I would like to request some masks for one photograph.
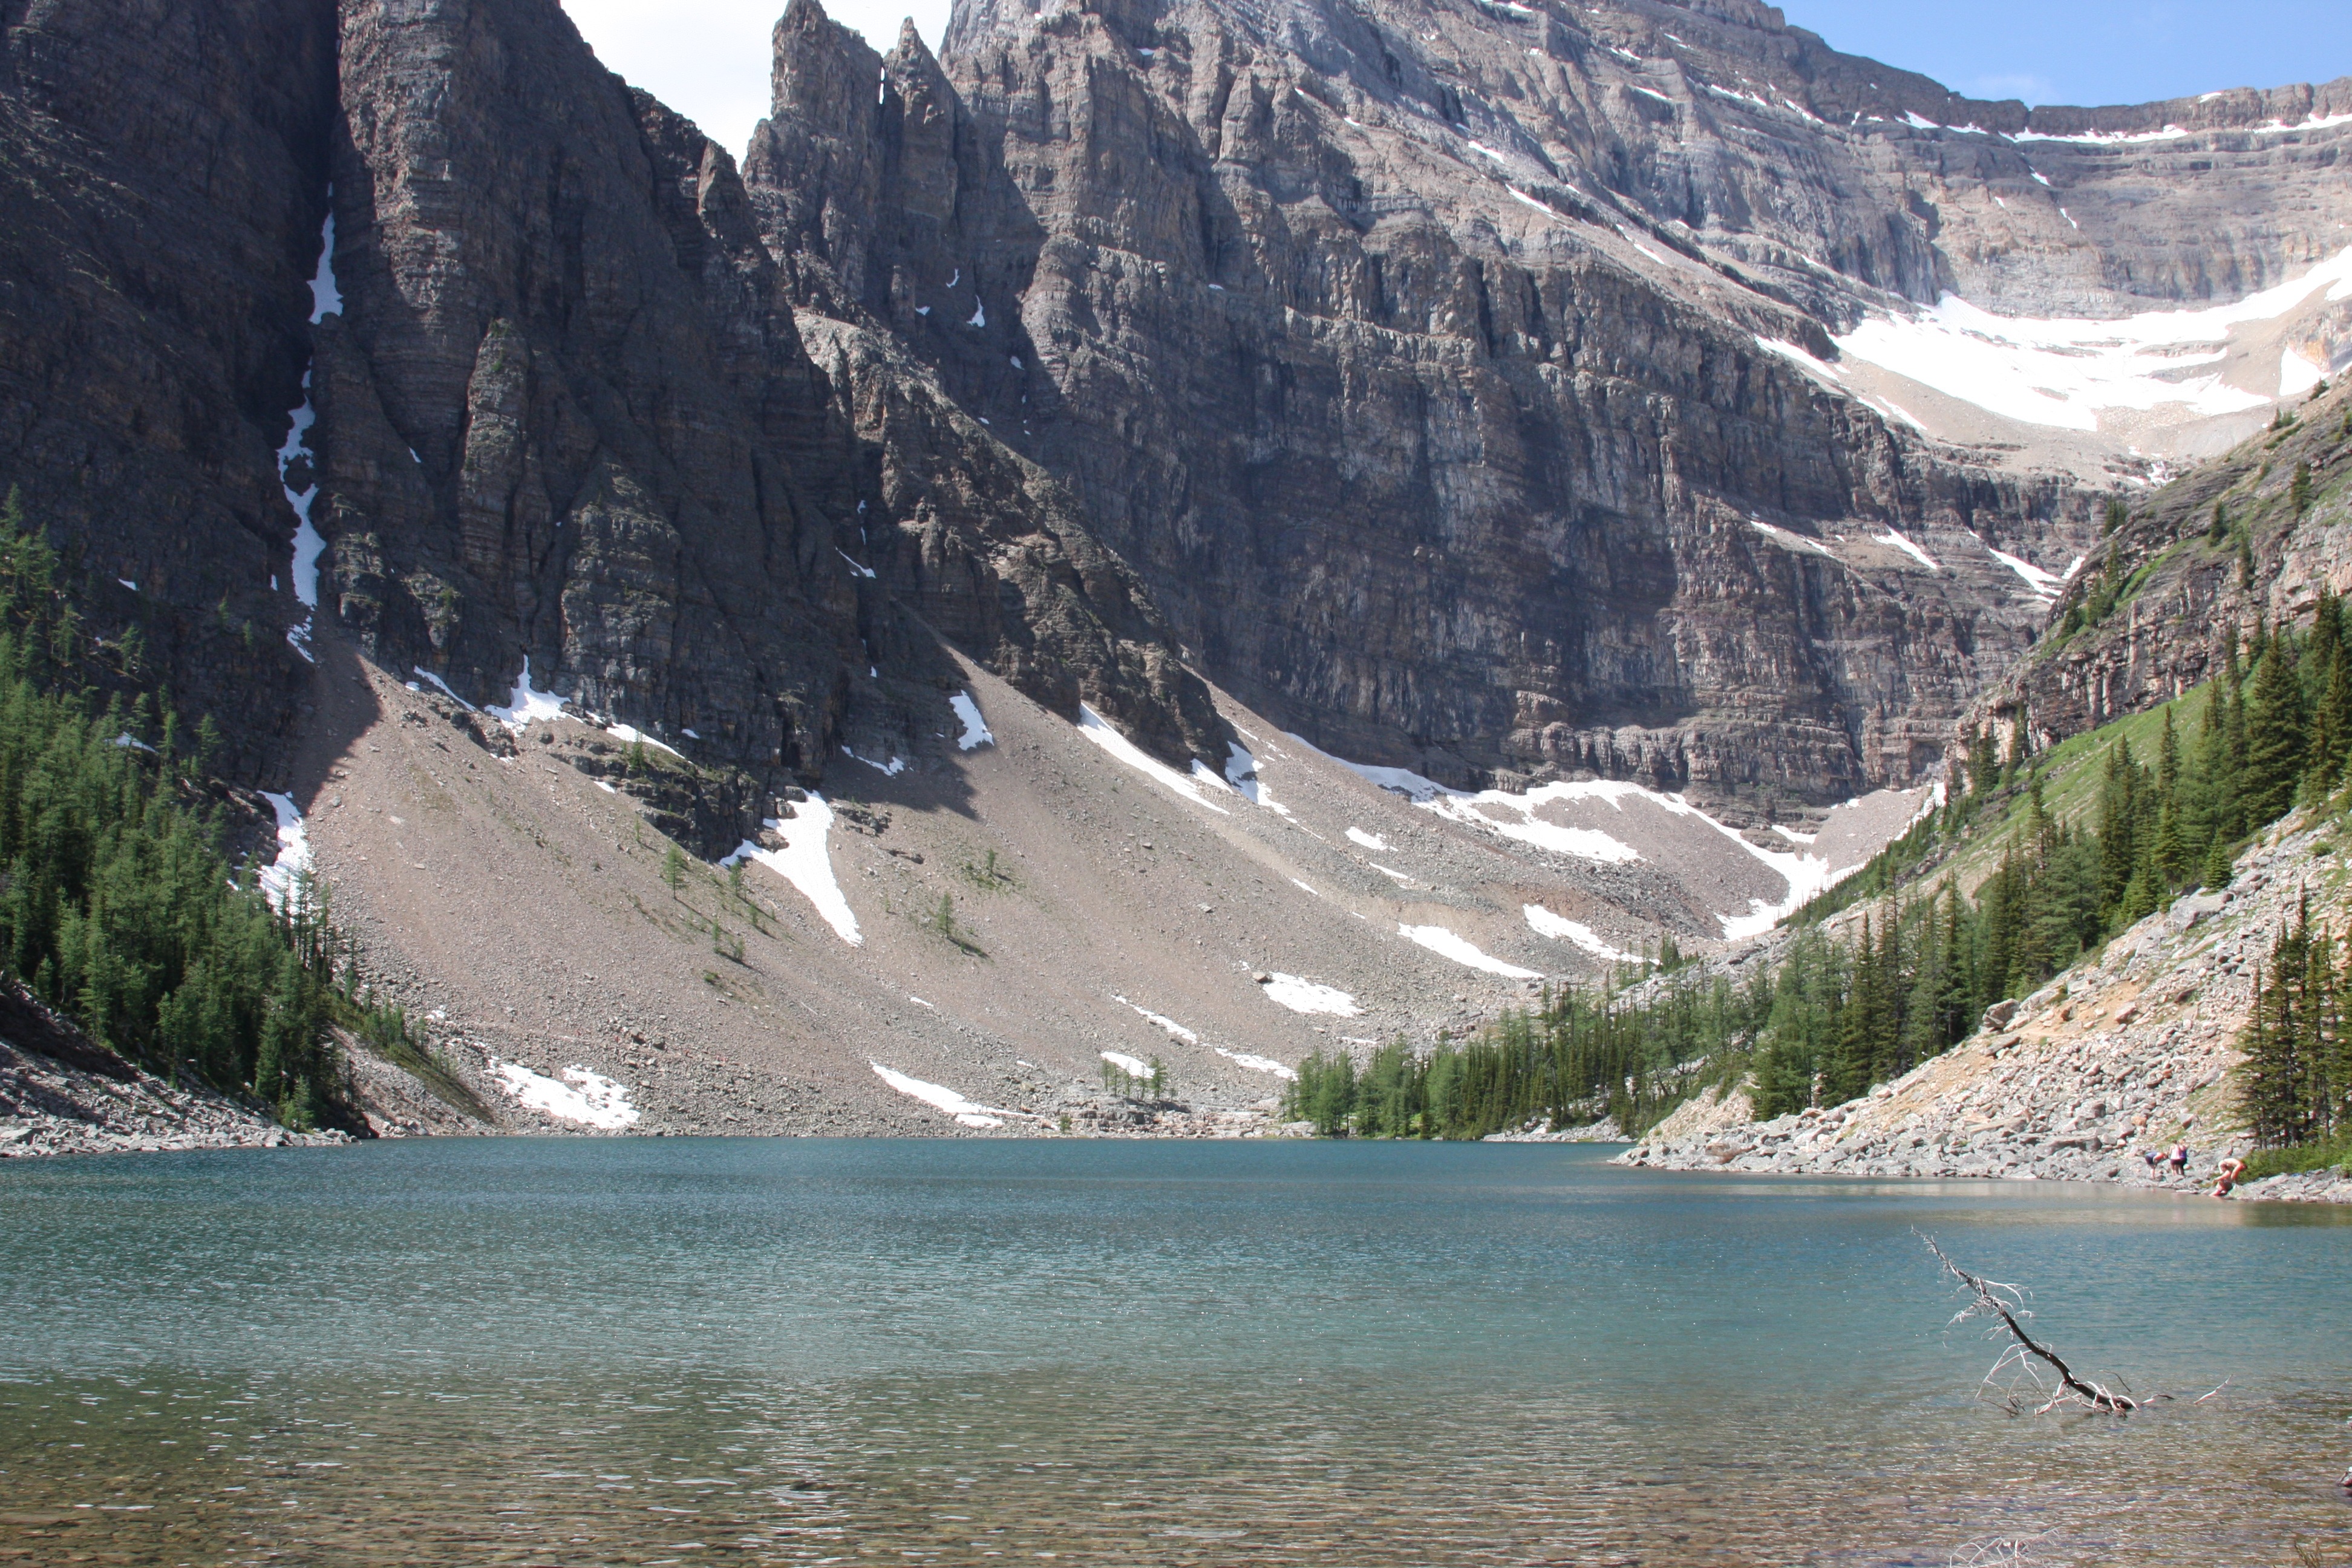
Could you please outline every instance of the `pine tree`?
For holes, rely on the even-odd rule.
[[[2185,817],[2192,844],[2201,847],[2218,837],[2227,792],[2234,786],[2230,773],[2226,699],[2221,679],[2210,684],[2196,743],[2194,783],[2186,792]]]
[[[2221,803],[2217,820],[2217,831],[2233,843],[2242,838],[2253,825],[2249,819],[2244,794],[2248,751],[2247,706],[2242,690],[2232,686],[2226,715],[2227,754],[2223,769]]]
[[[2324,995],[2312,990],[2312,946],[2306,906],[2294,925],[2281,930],[2270,961],[2257,980],[2253,1006],[2240,1043],[2246,1058],[2242,1104],[2255,1142],[2267,1147],[2290,1147],[2308,1142],[2315,1131],[2310,1050],[2318,1035],[2311,1015],[2326,1011]],[[2324,958],[2317,971],[2327,973]]]
[[[2309,510],[2312,499],[2312,478],[2308,461],[2298,461],[2293,473],[2290,489],[2291,508],[2295,516],[2299,518]]]
[[[2157,869],[2167,889],[2180,887],[2189,879],[2190,856],[2183,832],[2180,811],[2174,797],[2168,793],[2162,805],[2153,848],[2153,857]]]
[[[1944,889],[1945,915],[1940,988],[1937,998],[1938,1051],[1956,1044],[1968,1036],[1982,1006],[1972,974],[1964,923],[1962,900],[1958,889],[1948,881]]]
[[[2168,803],[2180,786],[2181,752],[2174,721],[2173,705],[2168,704],[2162,711],[2162,723],[2158,750],[2156,784],[2162,798]]]
[[[2322,790],[2332,787],[2342,774],[2348,755],[2352,755],[2352,651],[2340,645],[2327,672],[2325,689],[2316,707],[2320,721],[2315,731],[2314,767]]]
[[[2284,814],[2293,804],[2305,761],[2305,726],[2301,683],[2294,669],[2284,632],[2267,647],[2254,674],[2253,696],[2248,709],[2246,761],[2242,791],[2250,828],[2265,825]]]
[[[2233,864],[2227,842],[2217,837],[2210,844],[2202,871],[2201,883],[2206,889],[2217,892],[2229,886],[2232,877]]]
[[[2208,542],[2217,546],[2226,542],[2230,533],[2230,523],[2224,503],[2216,501],[2208,532]]]
[[[1831,1104],[1843,1103],[1866,1094],[1870,1087],[1880,1011],[1877,966],[1869,914],[1863,917],[1851,973],[1851,983],[1837,1018],[1833,1047],[1825,1068],[1824,1098]]]
[[[2113,908],[2119,900],[2137,867],[2139,858],[2136,843],[2137,765],[2134,763],[2127,740],[2110,748],[2102,792],[2097,830],[2101,862],[2099,898],[2102,908]]]
[[[2343,629],[2340,601],[2325,582],[2321,584],[2315,599],[2312,629],[2303,647],[2304,670],[2313,688],[2311,694],[2315,698],[2324,685],[2327,670],[2341,648]]]
[[[1998,782],[1999,765],[1994,739],[1990,725],[1975,729],[1970,739],[1969,757],[1969,784],[1971,795],[1979,799],[1990,793]]]
[[[2121,896],[2113,923],[2114,930],[2126,929],[2155,911],[2161,905],[2163,890],[2162,876],[2157,865],[2152,845],[2149,851],[2140,861]]]

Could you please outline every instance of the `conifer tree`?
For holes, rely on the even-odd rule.
[[[1994,739],[1990,726],[1980,726],[1973,731],[1969,744],[1969,784],[1971,795],[1979,799],[1991,792],[1998,780],[1999,768]]]
[[[2303,769],[2305,743],[2305,726],[2301,683],[2294,670],[2286,635],[2283,632],[2268,645],[2255,671],[2252,699],[2246,712],[2247,749],[2242,791],[2249,827],[2271,822],[2292,805]]]
[[[2113,923],[2115,930],[2126,929],[2155,911],[2162,901],[2162,882],[2151,845],[2150,852],[2143,858],[2123,892]]]
[[[1941,981],[1936,1003],[1937,1017],[1937,1047],[1939,1051],[1968,1037],[1980,1005],[1970,965],[1961,895],[1948,880],[1944,891],[1945,914]]]
[[[2111,909],[2118,902],[2138,863],[2137,838],[2138,766],[2134,763],[2127,740],[2110,749],[2103,785],[2097,829],[2101,860],[2099,895],[2101,907]]]
[[[2327,669],[2325,687],[2316,708],[2321,721],[2315,730],[2314,765],[2322,791],[2333,786],[2342,775],[2347,756],[2352,754],[2352,649],[2346,649],[2339,641],[2337,652]]]
[[[2290,488],[2290,500],[2293,511],[2298,519],[2309,510],[2312,499],[2312,479],[2308,461],[2298,461],[2293,473]]]
[[[2181,814],[2173,792],[2167,792],[2163,801],[2153,847],[2153,859],[2163,884],[2168,890],[2184,885],[2189,879],[2191,868],[2190,856],[2181,826]]]
[[[2240,1041],[2246,1059],[2242,1100],[2249,1128],[2257,1142],[2269,1147],[2289,1147],[2306,1142],[2313,1133],[2307,1067],[2302,1044],[2305,1029],[2305,1013],[2316,1000],[2307,993],[2309,936],[2306,913],[2294,925],[2283,929],[2273,946],[2271,962],[2258,977],[2248,1027]]]
[[[2330,665],[2340,650],[2342,636],[2341,604],[2324,582],[2320,586],[2315,603],[2312,629],[2305,639],[2303,649],[2305,674],[2313,686],[2312,695],[2315,697]]]
[[[2226,719],[2227,756],[2219,777],[2221,803],[2216,830],[2233,843],[2242,838],[2252,826],[2243,792],[2245,781],[2248,747],[2247,709],[2242,690],[2233,684],[2230,692]]]

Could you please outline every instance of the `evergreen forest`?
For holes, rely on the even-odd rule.
[[[1968,764],[1943,804],[1853,877],[1800,912],[1778,965],[1742,980],[1682,974],[1667,964],[1643,982],[1549,993],[1534,1010],[1506,1012],[1475,1037],[1418,1054],[1396,1040],[1358,1065],[1342,1052],[1309,1058],[1286,1097],[1286,1113],[1329,1136],[1475,1138],[1542,1119],[1562,1127],[1612,1116],[1634,1137],[1701,1087],[1750,1075],[1759,1118],[1853,1100],[1971,1036],[1989,1005],[2029,994],[2110,938],[2190,889],[2225,886],[2239,847],[2299,803],[2326,800],[2352,781],[2352,657],[2345,603],[2323,593],[2306,632],[2257,626],[2247,647],[2227,638],[2217,676],[2155,713],[2074,743],[2063,771],[2096,770],[2087,802],[2069,815],[2049,805],[2053,758],[2034,754],[2024,717],[1970,736]],[[2352,987],[2352,962],[2321,934],[2285,935],[2251,1036],[2255,1125],[2262,1142],[2287,1146],[2336,1136],[2352,1116],[2352,1061],[2336,1022]],[[1965,863],[1984,873],[1970,895],[1958,871]],[[1828,920],[1868,901],[1836,934]]]
[[[149,675],[137,626],[101,638],[77,610],[55,553],[12,493],[0,515],[0,965],[13,982],[77,1025],[93,1042],[174,1081],[198,1081],[247,1100],[296,1128],[347,1122],[347,1071],[330,1026],[339,1021],[404,1043],[404,1019],[358,1005],[356,967],[346,963],[342,989],[333,982],[341,944],[320,891],[299,877],[273,901],[249,865],[233,870],[229,850],[231,792],[207,777],[218,738],[208,716],[191,735]]]

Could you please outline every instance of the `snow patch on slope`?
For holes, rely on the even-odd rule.
[[[259,869],[257,880],[273,910],[284,913],[290,899],[296,898],[302,878],[312,869],[312,861],[304,818],[289,795],[262,792],[276,815],[278,851],[271,864]]]
[[[494,1076],[519,1103],[553,1118],[607,1130],[622,1129],[640,1121],[640,1111],[629,1102],[626,1086],[578,1065],[564,1069],[562,1080],[544,1076],[517,1063],[493,1060],[489,1064]]]
[[[1003,1126],[1003,1113],[971,1100],[953,1089],[922,1080],[883,1066],[877,1061],[868,1061],[874,1071],[894,1090],[931,1106],[951,1116],[960,1124],[973,1128],[994,1128]]]
[[[1087,705],[1081,704],[1079,733],[1121,763],[1143,774],[1182,797],[1223,816],[1231,813],[1207,797],[1202,789],[1203,784],[1221,789],[1228,786],[1195,761],[1195,772],[1189,776],[1148,755]]]
[[[1530,928],[1538,934],[1554,940],[1564,939],[1589,953],[1611,962],[1638,962],[1640,956],[1613,948],[1585,924],[1560,916],[1541,905],[1523,905],[1523,913]]]
[[[801,892],[844,942],[854,946],[864,945],[861,931],[831,867],[826,839],[835,816],[817,793],[810,792],[790,819],[767,819],[766,826],[785,839],[782,849],[769,850],[748,839],[719,864],[730,867],[747,859],[757,861],[783,878]]]
[[[2065,578],[2052,574],[2018,556],[1988,546],[1989,552],[1997,560],[2015,573],[2036,596],[2047,601],[2054,598]]]
[[[1260,988],[1269,999],[1293,1011],[1304,1014],[1325,1014],[1346,1017],[1360,1016],[1361,1010],[1349,994],[1293,975],[1276,972]]]
[[[961,726],[961,732],[957,742],[960,751],[969,751],[984,744],[993,744],[994,738],[986,724],[975,699],[967,691],[958,693],[950,699],[950,705]]]
[[[1199,1036],[1193,1031],[1166,1016],[1150,1011],[1130,1002],[1123,996],[1114,994],[1113,999],[1128,1006],[1139,1016],[1171,1037],[1185,1043],[1196,1045],[1200,1043]]]
[[[488,705],[484,710],[517,733],[524,732],[533,720],[551,721],[563,717],[563,699],[557,694],[534,689],[530,683],[530,661],[527,655],[507,706]]]
[[[1229,742],[1229,754],[1224,770],[1224,784],[1245,799],[1286,817],[1293,816],[1290,810],[1274,798],[1261,773],[1255,756],[1236,742]],[[1196,761],[1195,774],[1204,771]]]
[[[1440,925],[1413,926],[1399,923],[1399,934],[1423,947],[1464,966],[1507,978],[1521,979],[1541,978],[1539,973],[1490,956],[1461,936]]]
[[[1906,552],[1933,573],[1941,571],[1940,565],[1922,549],[1899,531],[1890,528],[1885,533],[1873,536],[1878,542],[1889,544]]]
[[[1218,1055],[1246,1069],[1270,1073],[1285,1080],[1296,1081],[1297,1074],[1294,1069],[1275,1059],[1249,1053],[1236,1052],[1221,1047],[1213,1047]]]

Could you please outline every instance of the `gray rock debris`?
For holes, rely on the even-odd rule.
[[[180,1088],[137,1068],[120,1078],[77,1067],[0,1039],[0,1158],[248,1147],[326,1146],[352,1142],[341,1131],[298,1134],[208,1089]]]
[[[1987,1030],[1863,1099],[1763,1121],[1718,1122],[1699,1114],[1667,1119],[1620,1162],[1655,1168],[1888,1177],[1971,1177],[2092,1181],[2207,1191],[2221,1159],[2247,1152],[2230,1077],[2256,977],[2276,935],[2308,890],[2315,919],[2335,920],[2348,901],[2333,863],[2310,855],[2321,831],[2287,829],[2265,837],[2241,861],[2233,886],[2221,894],[2190,894],[2117,936],[2098,954],[2015,1005],[1989,1009]],[[2352,1181],[2325,1173],[2243,1184],[2238,1197],[2352,1202]],[[2148,1161],[2178,1143],[2190,1149],[2185,1173]]]

